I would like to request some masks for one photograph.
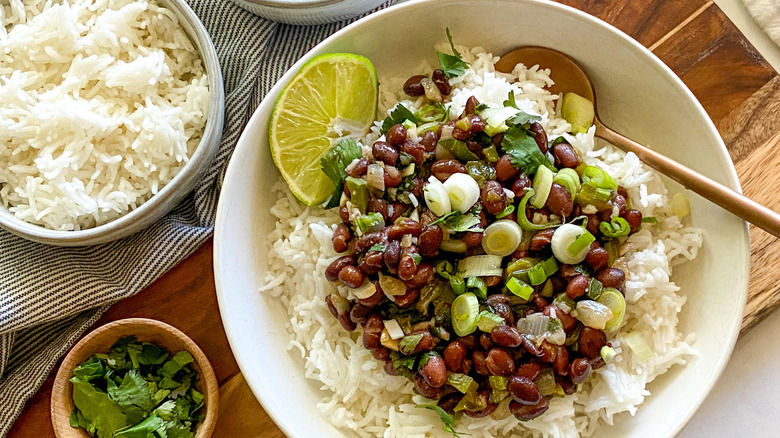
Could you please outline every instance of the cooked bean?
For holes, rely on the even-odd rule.
[[[422,137],[419,142],[423,147],[426,152],[434,152],[438,139],[436,132],[432,130],[428,130],[423,133]]]
[[[472,152],[476,155],[481,159],[484,159],[484,155],[483,150],[484,148],[482,144],[478,142],[471,140],[467,139],[466,142],[466,146],[468,150]]]
[[[348,255],[347,256],[343,256],[335,260],[326,268],[325,272],[325,276],[328,281],[337,281],[340,270],[343,268],[350,265],[354,266],[355,262],[355,257]]]
[[[487,351],[491,349],[493,346],[493,342],[489,334],[487,333],[481,333],[479,337],[479,343],[482,348]]]
[[[518,175],[519,171],[512,165],[508,154],[500,156],[499,160],[495,163],[496,179],[503,182],[510,180],[514,178]]]
[[[475,247],[481,244],[483,236],[483,232],[467,232],[462,239],[466,246],[471,247]]]
[[[365,252],[374,245],[379,243],[382,239],[382,233],[377,231],[364,234],[356,240],[355,245],[355,250],[359,252]]]
[[[573,395],[576,391],[576,387],[570,378],[559,375],[556,375],[555,378],[556,384],[560,385],[565,395]]]
[[[421,288],[428,284],[433,276],[435,272],[434,266],[430,263],[426,262],[422,262],[418,267],[416,272],[413,278],[406,283],[411,287],[416,288]]]
[[[387,143],[383,141],[375,141],[372,147],[372,154],[375,159],[383,162],[387,165],[394,166],[398,159],[399,153],[396,149],[392,147]]]
[[[507,202],[506,195],[503,188],[500,183],[494,180],[487,180],[484,184],[480,196],[483,207],[489,213],[496,216],[505,210]]]
[[[390,208],[388,208],[388,213],[389,217],[386,223],[391,224],[401,217],[407,208],[406,204],[399,202],[394,202],[392,205],[392,212],[390,212]]]
[[[572,212],[574,204],[571,195],[568,190],[558,183],[553,183],[545,205],[551,213],[555,214],[562,217],[568,217]]]
[[[479,104],[479,102],[476,97],[472,96],[470,96],[467,100],[464,110],[464,115],[475,114],[476,110],[476,108]]]
[[[450,343],[443,352],[443,357],[446,367],[449,371],[457,373],[461,372],[464,359],[466,358],[467,350],[465,346],[462,342],[456,340]]]
[[[543,362],[547,362],[549,363],[554,362],[557,357],[558,351],[557,345],[552,344],[545,340],[539,345],[539,349],[541,353],[539,357]]]
[[[398,375],[393,365],[392,361],[386,361],[383,367],[384,371],[389,375],[393,376],[397,376]]]
[[[579,164],[579,158],[571,145],[567,143],[558,143],[553,146],[552,149],[553,156],[555,157],[556,165],[560,167],[571,168],[576,168]]]
[[[407,136],[407,132],[405,128],[402,124],[396,124],[389,129],[386,134],[386,138],[389,144],[393,146],[397,146],[401,144],[405,141]]]
[[[362,299],[358,299],[358,303],[364,306],[371,308],[378,306],[385,300],[385,296],[377,282],[373,282],[377,290],[374,294],[367,298]]]
[[[450,414],[453,414],[455,408],[458,404],[463,395],[459,392],[454,392],[452,393],[443,395],[438,401],[437,404],[441,409]]]
[[[589,362],[591,366],[592,370],[596,370],[606,365],[606,364],[603,359],[604,358],[598,357],[597,358],[591,359]]]
[[[531,380],[535,380],[541,373],[542,367],[538,362],[534,361],[530,361],[518,365],[516,370],[514,374],[516,376],[523,377],[527,378]]]
[[[449,95],[451,91],[451,87],[449,83],[448,79],[442,69],[435,69],[432,74],[432,80],[439,90],[443,95]]]
[[[534,251],[539,251],[550,245],[552,237],[555,231],[555,228],[548,228],[536,232],[531,238],[529,244],[529,250]]]
[[[470,133],[457,127],[454,127],[452,131],[452,137],[456,139],[456,140],[465,141],[470,137]]]
[[[599,225],[601,221],[596,214],[585,214],[587,221],[586,228],[589,232],[595,236],[597,236],[599,231]]]
[[[522,344],[522,338],[520,332],[512,326],[508,325],[500,325],[493,329],[490,334],[492,341],[496,344],[507,347],[516,347]]]
[[[625,274],[620,268],[609,267],[601,271],[596,277],[603,285],[604,287],[608,287],[617,288],[623,285],[625,278]]]
[[[379,251],[370,251],[359,261],[358,266],[366,275],[371,275],[375,274],[381,270],[383,262],[383,253]]]
[[[493,308],[500,304],[509,305],[510,302],[509,297],[500,293],[489,295],[486,299],[486,303]]]
[[[415,97],[423,95],[425,93],[423,85],[421,84],[421,80],[427,76],[421,75],[414,75],[405,81],[403,86],[403,90],[407,95]]]
[[[365,323],[368,317],[372,311],[372,308],[364,305],[359,302],[353,305],[350,311],[349,316],[351,321],[356,324],[361,324]]]
[[[457,160],[450,159],[448,160],[438,160],[431,165],[430,171],[436,178],[443,182],[447,180],[453,173],[466,173],[466,167]]]
[[[410,355],[425,351],[430,351],[435,347],[436,341],[434,337],[428,332],[422,333],[422,337],[411,352],[407,353]]]
[[[347,242],[351,239],[351,234],[349,229],[346,225],[342,223],[337,226],[333,233],[332,238],[332,242],[334,250],[339,253],[346,251],[348,248]]]
[[[388,361],[390,356],[391,350],[383,346],[380,346],[376,348],[371,350],[372,355],[376,360],[383,361]]]
[[[642,213],[635,209],[626,210],[623,216],[628,223],[630,227],[630,232],[634,233],[641,227],[642,221]]]
[[[363,283],[364,279],[364,275],[357,267],[353,266],[346,266],[338,273],[338,278],[342,283],[351,288],[356,288],[360,287]]]
[[[412,156],[415,162],[418,166],[422,164],[425,159],[425,150],[423,146],[419,143],[411,140],[405,140],[402,145],[401,149],[403,152]]]
[[[562,375],[567,375],[569,370],[568,371],[569,359],[569,353],[568,349],[564,346],[557,346],[558,350],[558,353],[552,365],[553,369],[557,374]]]
[[[381,334],[384,328],[384,324],[381,315],[377,314],[372,314],[366,321],[365,325],[363,327],[363,334],[362,338],[364,347],[369,350],[376,348],[381,345],[380,340]]]
[[[440,398],[444,392],[444,387],[439,387],[437,388],[432,386],[426,382],[423,376],[418,373],[414,377],[414,383],[416,391],[421,395],[426,398],[435,400]]]
[[[352,331],[356,329],[356,324],[350,318],[350,314],[351,310],[349,301],[337,294],[329,294],[326,298],[327,305],[332,315],[336,317],[344,329],[348,331]]]
[[[583,295],[587,292],[590,280],[587,276],[580,274],[570,279],[566,289],[566,294],[570,299],[575,299]]]
[[[344,205],[339,208],[339,216],[343,223],[348,224],[350,223],[349,218],[349,209],[345,206],[347,205]]]
[[[496,314],[500,316],[505,320],[506,324],[510,326],[514,326],[515,320],[514,314],[509,305],[504,303],[497,303],[490,306]],[[489,287],[493,285],[488,284]],[[498,280],[500,281],[500,276]]]
[[[537,386],[529,379],[525,377],[513,376],[507,381],[507,389],[513,400],[524,405],[535,405],[540,402],[542,396]]]
[[[479,374],[487,376],[491,374],[490,370],[488,369],[487,364],[486,355],[484,351],[478,350],[472,353],[472,360],[475,371]]]
[[[400,256],[401,250],[400,244],[397,240],[389,241],[383,255],[384,262],[388,269],[395,270],[397,267],[400,260]]]
[[[372,197],[369,200],[367,207],[368,213],[374,212],[379,213],[386,222],[388,215],[388,204],[384,199]]]
[[[543,314],[547,316],[551,316],[553,309],[555,313],[555,317],[559,319],[565,332],[569,333],[571,331],[576,327],[577,320],[568,313],[565,312],[556,306],[551,305],[544,308]]]
[[[353,165],[348,166],[347,174],[352,177],[357,178],[361,176],[366,174],[369,163],[369,160],[363,157],[361,158]]]
[[[468,349],[466,350],[473,350],[477,348],[478,344],[478,337],[474,334],[470,334],[470,335],[459,337],[458,340],[460,342]]]
[[[400,172],[396,167],[392,166],[386,166],[384,170],[384,179],[385,189],[390,188],[398,186],[401,183],[403,178]]]
[[[549,401],[543,397],[536,405],[524,405],[513,400],[509,404],[510,412],[517,418],[522,421],[527,421],[538,417],[546,412],[549,408]]]
[[[427,362],[420,368],[419,372],[430,386],[438,388],[442,386],[446,383],[447,375],[447,370],[443,359],[435,353],[429,353],[427,357]]]
[[[582,274],[574,267],[576,266],[565,264],[560,264],[558,272],[560,276],[568,281],[577,276]]]
[[[593,246],[589,251],[584,262],[589,265],[594,272],[598,272],[604,268],[608,265],[609,258],[609,254],[607,250],[600,246]]]
[[[542,125],[537,122],[533,122],[530,124],[529,131],[534,135],[534,139],[542,153],[546,154],[548,149],[548,141],[547,136]]]
[[[512,183],[510,190],[512,190],[516,198],[521,198],[525,195],[526,189],[531,187],[532,183],[528,176],[524,173],[521,173],[519,177]]]
[[[579,384],[584,382],[590,374],[592,370],[590,362],[585,358],[578,358],[573,360],[569,368],[569,376],[574,384]]]
[[[490,373],[490,374],[498,376],[508,377],[512,375],[514,371],[514,361],[511,355],[505,350],[497,347],[490,349],[485,360],[485,364]]]
[[[471,134],[484,131],[485,127],[484,120],[478,115],[468,115],[464,118],[468,121],[465,123],[469,126],[468,132]],[[480,149],[482,146],[480,143]]]
[[[415,304],[419,296],[419,289],[407,287],[407,291],[402,295],[395,297],[395,303],[398,307],[405,308]],[[399,270],[400,273],[400,267]]]
[[[408,234],[416,237],[419,236],[422,231],[423,227],[418,221],[408,218],[402,218],[392,225],[386,230],[387,234],[387,238],[393,240],[402,238],[403,235]]]
[[[618,208],[618,214],[619,216],[623,216],[625,214],[627,205],[627,201],[625,197],[617,193],[611,201],[612,205]]]
[[[606,344],[607,337],[603,331],[584,326],[580,333],[578,343],[578,351],[589,359],[594,359],[601,356],[600,355],[601,348]]]
[[[421,231],[418,238],[418,246],[420,250],[420,254],[424,257],[433,257],[437,255],[443,239],[443,229],[438,225],[426,225]]]
[[[420,221],[419,221],[424,227],[429,225],[438,219],[438,217],[433,213],[429,210],[426,210],[425,212],[420,215]]]
[[[539,357],[544,353],[538,348],[536,346],[527,336],[523,335],[522,338],[522,345],[525,350],[530,354],[534,356]]]

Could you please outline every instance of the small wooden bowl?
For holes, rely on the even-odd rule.
[[[204,404],[205,419],[197,428],[195,438],[210,438],[215,426],[219,407],[219,389],[215,374],[206,356],[193,340],[179,330],[167,324],[155,320],[140,318],[130,318],[113,322],[100,327],[87,335],[72,348],[63,361],[54,380],[51,399],[51,415],[54,432],[58,438],[90,438],[83,429],[70,427],[69,419],[74,408],[71,378],[73,369],[96,353],[108,353],[112,345],[123,336],[134,336],[141,342],[150,342],[165,348],[173,354],[182,350],[190,351],[194,359],[193,366],[200,377],[194,388],[205,395]]]

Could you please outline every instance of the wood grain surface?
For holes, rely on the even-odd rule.
[[[780,78],[711,0],[560,0],[564,3],[596,16],[619,28],[650,49],[677,73],[702,103],[722,135],[737,169],[745,194],[780,212],[780,194],[774,186],[780,166]],[[240,374],[225,337],[217,307],[212,268],[212,246],[210,241],[191,256],[141,293],[112,307],[95,326],[126,317],[142,317],[158,319],[179,328],[199,344],[211,361],[220,384],[221,408],[214,437],[254,437],[275,438],[284,436],[258,404]],[[780,304],[780,271],[775,254],[780,252],[780,242],[766,233],[751,227],[752,261],[751,284],[743,331],[753,326]],[[8,436],[14,438],[49,438],[54,436],[48,412],[52,380],[51,375],[27,406]]]

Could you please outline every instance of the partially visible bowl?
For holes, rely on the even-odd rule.
[[[355,17],[370,10],[384,2],[386,0],[230,0],[235,4],[255,14],[273,21],[298,25],[309,25],[329,23]]]
[[[165,185],[159,192],[135,209],[112,221],[92,228],[74,231],[53,230],[19,219],[6,208],[0,206],[0,227],[16,235],[35,242],[60,246],[80,246],[100,244],[119,239],[145,229],[164,216],[193,190],[211,164],[221,141],[224,118],[224,90],[220,64],[213,44],[204,26],[191,8],[182,0],[157,0],[158,4],[173,11],[179,19],[180,24],[196,48],[204,65],[208,78],[210,97],[208,118],[201,140],[189,161],[174,178]]]
[[[423,60],[436,65],[434,44],[445,43],[444,31],[448,26],[457,44],[480,46],[498,55],[523,45],[540,45],[563,51],[581,63],[594,81],[604,123],[736,190],[740,190],[736,172],[717,130],[696,98],[664,63],[628,36],[592,16],[554,2],[527,0],[496,0],[489,2],[466,0],[420,0],[392,7],[356,22],[318,45],[289,70],[268,94],[247,125],[228,168],[218,210],[214,245],[217,294],[223,321],[234,355],[251,389],[288,438],[345,436],[316,409],[323,395],[317,382],[306,378],[300,355],[289,351],[288,316],[280,300],[257,290],[267,282],[265,238],[274,228],[274,219],[269,212],[275,198],[268,188],[279,178],[267,144],[268,121],[279,93],[303,65],[317,55],[330,52],[351,52],[371,58],[380,78],[411,76]],[[691,417],[715,383],[728,360],[740,329],[749,276],[749,238],[746,223],[699,197],[691,196],[692,224],[704,230],[704,244],[695,260],[675,268],[673,278],[688,299],[679,316],[680,333],[695,333],[694,352],[685,365],[675,366],[648,386],[650,394],[634,416],[624,413],[616,416],[614,426],[601,426],[595,434],[601,438],[657,438],[674,436]]]
[[[89,438],[88,434],[82,429],[70,426],[69,419],[74,408],[72,392],[73,386],[70,380],[73,369],[97,353],[108,353],[115,342],[124,336],[135,336],[139,342],[149,342],[165,348],[173,354],[183,350],[189,351],[195,360],[192,365],[201,378],[194,386],[197,390],[205,395],[202,411],[206,416],[198,427],[195,438],[210,438],[216,423],[219,407],[219,385],[214,372],[206,356],[193,340],[179,330],[167,324],[154,320],[142,318],[130,318],[112,322],[98,328],[86,336],[73,347],[64,359],[55,377],[51,398],[51,416],[53,429],[57,438]]]

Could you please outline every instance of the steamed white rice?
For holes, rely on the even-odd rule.
[[[496,58],[480,49],[461,48],[464,58],[471,66],[466,74],[453,80],[452,115],[460,114],[467,98],[473,94],[483,103],[501,105],[510,90],[514,90],[521,109],[543,116],[542,123],[552,138],[563,134],[582,155],[587,163],[607,170],[628,192],[635,208],[647,216],[658,217],[659,224],[647,226],[630,238],[622,249],[625,255],[616,262],[626,271],[627,315],[620,333],[640,332],[655,353],[655,358],[641,364],[624,344],[620,335],[611,341],[619,353],[614,362],[598,370],[575,395],[551,399],[549,411],[535,420],[521,423],[513,417],[504,403],[490,417],[475,419],[463,416],[456,429],[475,438],[505,436],[563,437],[591,436],[603,423],[611,424],[616,413],[627,412],[631,415],[649,394],[646,385],[675,364],[684,364],[693,351],[694,334],[682,334],[677,330],[678,314],[687,299],[669,278],[674,265],[694,258],[702,242],[701,231],[686,226],[670,211],[667,191],[658,175],[644,166],[634,154],[626,154],[608,145],[596,148],[592,128],[588,133],[571,136],[564,133],[571,127],[557,115],[552,102],[557,97],[541,88],[551,83],[547,71],[520,66],[510,75],[494,72],[493,65]],[[267,237],[269,268],[263,292],[278,296],[289,313],[290,350],[300,356],[306,377],[320,382],[324,395],[318,406],[324,416],[337,427],[361,437],[447,437],[436,414],[414,406],[427,401],[413,392],[413,385],[406,378],[389,376],[353,334],[347,333],[329,312],[324,299],[327,294],[339,292],[324,277],[324,269],[338,256],[332,249],[331,234],[339,220],[336,209],[329,211],[300,204],[281,181],[274,188],[277,200],[270,213],[276,218],[275,230]],[[380,98],[383,109],[391,108],[400,98],[399,91],[404,78],[382,81]],[[364,142],[369,143],[378,137],[375,129]]]
[[[145,0],[0,0],[0,201],[20,219],[56,230],[78,230],[106,223],[136,208],[164,187],[186,164],[200,141],[209,109],[208,81],[199,55],[172,11]]]

